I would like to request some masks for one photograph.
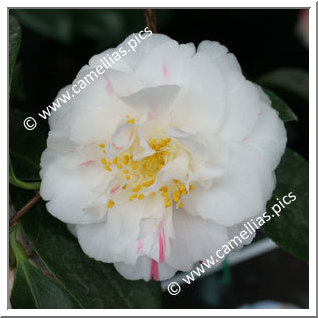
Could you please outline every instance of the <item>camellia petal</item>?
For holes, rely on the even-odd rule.
[[[162,280],[170,278],[179,270],[189,272],[197,262],[210,257],[240,230],[245,221],[262,214],[275,186],[275,170],[286,147],[286,131],[270,101],[260,87],[245,79],[238,61],[228,49],[217,42],[203,41],[196,50],[192,43],[180,44],[164,35],[152,34],[147,37],[139,43],[135,51],[125,55],[67,103],[52,113],[49,121],[50,129],[47,146],[41,158],[41,196],[47,201],[47,209],[53,215],[68,224],[69,229],[87,255],[99,261],[113,263],[118,272],[127,279]],[[60,91],[58,96],[65,94],[84,77],[90,77],[103,58],[124,49],[135,36],[131,35],[117,47],[92,57],[87,65],[83,66],[72,83]],[[252,236],[236,248],[240,248],[252,240]]]

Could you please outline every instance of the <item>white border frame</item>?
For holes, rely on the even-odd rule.
[[[205,1],[201,0],[181,2],[182,7],[179,0],[135,0],[134,2],[115,0],[89,0],[90,7],[82,8],[128,8],[132,6],[143,8],[179,8],[185,7],[200,8],[303,8],[310,8],[309,21],[309,38],[310,48],[309,52],[310,70],[309,76],[310,80],[310,116],[309,120],[310,126],[309,155],[310,177],[309,186],[310,227],[309,290],[309,309],[270,309],[266,310],[262,309],[73,309],[65,310],[59,309],[49,310],[7,309],[7,262],[1,261],[0,266],[1,287],[0,310],[1,316],[62,316],[118,316],[122,315],[139,316],[158,316],[162,315],[185,316],[224,316],[228,315],[235,316],[316,316],[316,19],[317,5],[315,1],[276,0],[258,1],[246,0],[242,1],[226,0]],[[31,0],[27,2],[19,0],[6,1],[1,7],[1,33],[2,43],[7,42],[7,23],[8,8],[19,7],[40,7],[47,8],[60,7],[75,8],[80,2],[72,0],[49,0],[45,2],[38,0]],[[0,255],[7,255],[8,237],[7,205],[1,213],[2,219],[0,223],[1,228]],[[1,145],[6,144],[8,150],[8,109],[3,105],[0,109],[2,121],[0,127]],[[7,103],[7,72],[2,72],[1,84],[1,93],[3,104]],[[6,195],[8,191],[8,179],[2,178],[1,191],[2,203],[9,201]],[[2,70],[7,69],[7,49],[0,50]],[[5,155],[0,157],[2,170],[7,170],[8,161]]]

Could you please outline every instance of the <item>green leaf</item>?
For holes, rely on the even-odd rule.
[[[35,308],[44,309],[81,308],[63,288],[57,284],[50,278],[46,276],[38,269],[26,259],[18,260],[15,281],[12,291],[11,302],[13,309],[30,309]]]
[[[17,262],[16,274],[11,296],[12,309],[32,309],[37,308],[42,309],[65,308],[81,308],[74,300],[62,287],[50,278],[45,275],[34,265],[29,261],[21,245],[15,240],[15,230],[10,235],[10,240],[11,246],[15,254]]]
[[[266,74],[257,79],[258,83],[263,86],[275,89],[278,88],[297,95],[307,101],[309,101],[309,79],[308,72],[301,69],[293,68],[281,68]]]
[[[12,96],[22,101],[25,101],[26,97],[26,95],[23,83],[22,68],[22,63],[21,61],[17,61],[14,67],[12,80],[11,87]]]
[[[263,232],[283,249],[295,256],[304,260],[308,261],[309,251],[309,170],[308,163],[297,153],[289,149],[287,149],[276,171],[277,184],[272,198],[268,204],[267,212],[272,212],[271,207],[278,202],[276,198],[281,199],[286,195],[291,192],[298,198],[285,207],[281,212],[279,217],[274,217],[262,227]]]
[[[9,181],[11,184],[21,188],[24,189],[32,190],[36,190],[40,189],[40,182],[25,182],[18,179],[15,174],[13,168],[10,155],[9,156]]]
[[[15,278],[13,287],[10,301],[13,309],[33,309],[37,308],[34,297],[33,296],[29,285],[23,270],[24,266],[23,267],[20,261],[17,265],[16,270]]]
[[[282,121],[286,123],[292,121],[298,121],[298,119],[296,115],[289,107],[286,102],[276,95],[276,94],[269,90],[263,88],[264,92],[268,95],[271,100],[272,104],[272,107],[276,110],[277,110]]]
[[[26,130],[23,124],[24,119],[28,116],[19,109],[11,107],[9,110],[9,150],[15,174],[18,179],[25,181],[35,181],[40,179],[39,173],[40,167],[40,158],[42,153],[45,148],[46,142],[45,138],[39,126],[35,129],[31,131]]]
[[[40,202],[29,211],[21,219],[24,231],[36,252],[54,276],[83,308],[159,308],[161,305],[161,292],[159,283],[155,282],[133,281],[124,279],[114,268],[112,264],[108,264],[96,261],[88,257],[81,249],[76,238],[71,235],[64,224],[53,217],[46,211],[44,203]],[[11,193],[11,199],[16,209],[22,208],[23,202],[27,202],[30,198],[29,194],[22,190],[15,189]]]
[[[11,84],[13,71],[16,60],[19,50],[21,42],[21,29],[18,22],[17,22],[16,18],[10,15],[9,18],[9,86],[11,89]]]

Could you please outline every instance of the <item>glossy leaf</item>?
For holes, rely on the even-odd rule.
[[[10,301],[13,309],[31,309],[38,308],[36,309],[81,308],[68,293],[58,284],[50,278],[42,273],[38,268],[29,261],[22,247],[12,236],[14,236],[15,232],[10,233],[10,242],[15,254],[17,263],[16,273]]]
[[[15,17],[14,17],[10,15],[9,18],[9,87],[11,87],[12,76],[14,67],[19,50],[21,42],[21,29],[18,22]]]
[[[15,63],[15,64],[13,72],[11,87],[11,92],[12,96],[21,101],[25,101],[26,99],[26,93],[24,88],[22,70],[22,63],[23,62],[19,61]]]
[[[282,210],[279,217],[274,217],[262,227],[263,232],[283,249],[295,256],[304,260],[308,260],[309,250],[309,170],[308,163],[297,153],[289,149],[287,149],[276,171],[277,184],[272,199],[268,204],[267,212],[272,212],[271,207],[278,202],[276,198],[281,199],[286,195],[291,192],[296,196],[296,200],[285,206]]]
[[[263,89],[265,92],[269,97],[271,99],[272,105],[273,108],[278,111],[280,119],[285,122],[296,121],[298,120],[298,119],[296,115],[289,107],[285,101],[278,96],[273,92],[267,89]]]

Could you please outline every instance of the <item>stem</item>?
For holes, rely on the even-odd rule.
[[[37,193],[33,198],[18,211],[10,221],[9,223],[10,227],[11,227],[17,224],[17,223],[23,215],[35,205],[40,199],[41,198],[39,193]]]
[[[157,33],[158,32],[157,27],[157,23],[156,19],[155,10],[153,9],[144,9],[145,16],[146,20],[146,23],[148,27],[153,33]]]

